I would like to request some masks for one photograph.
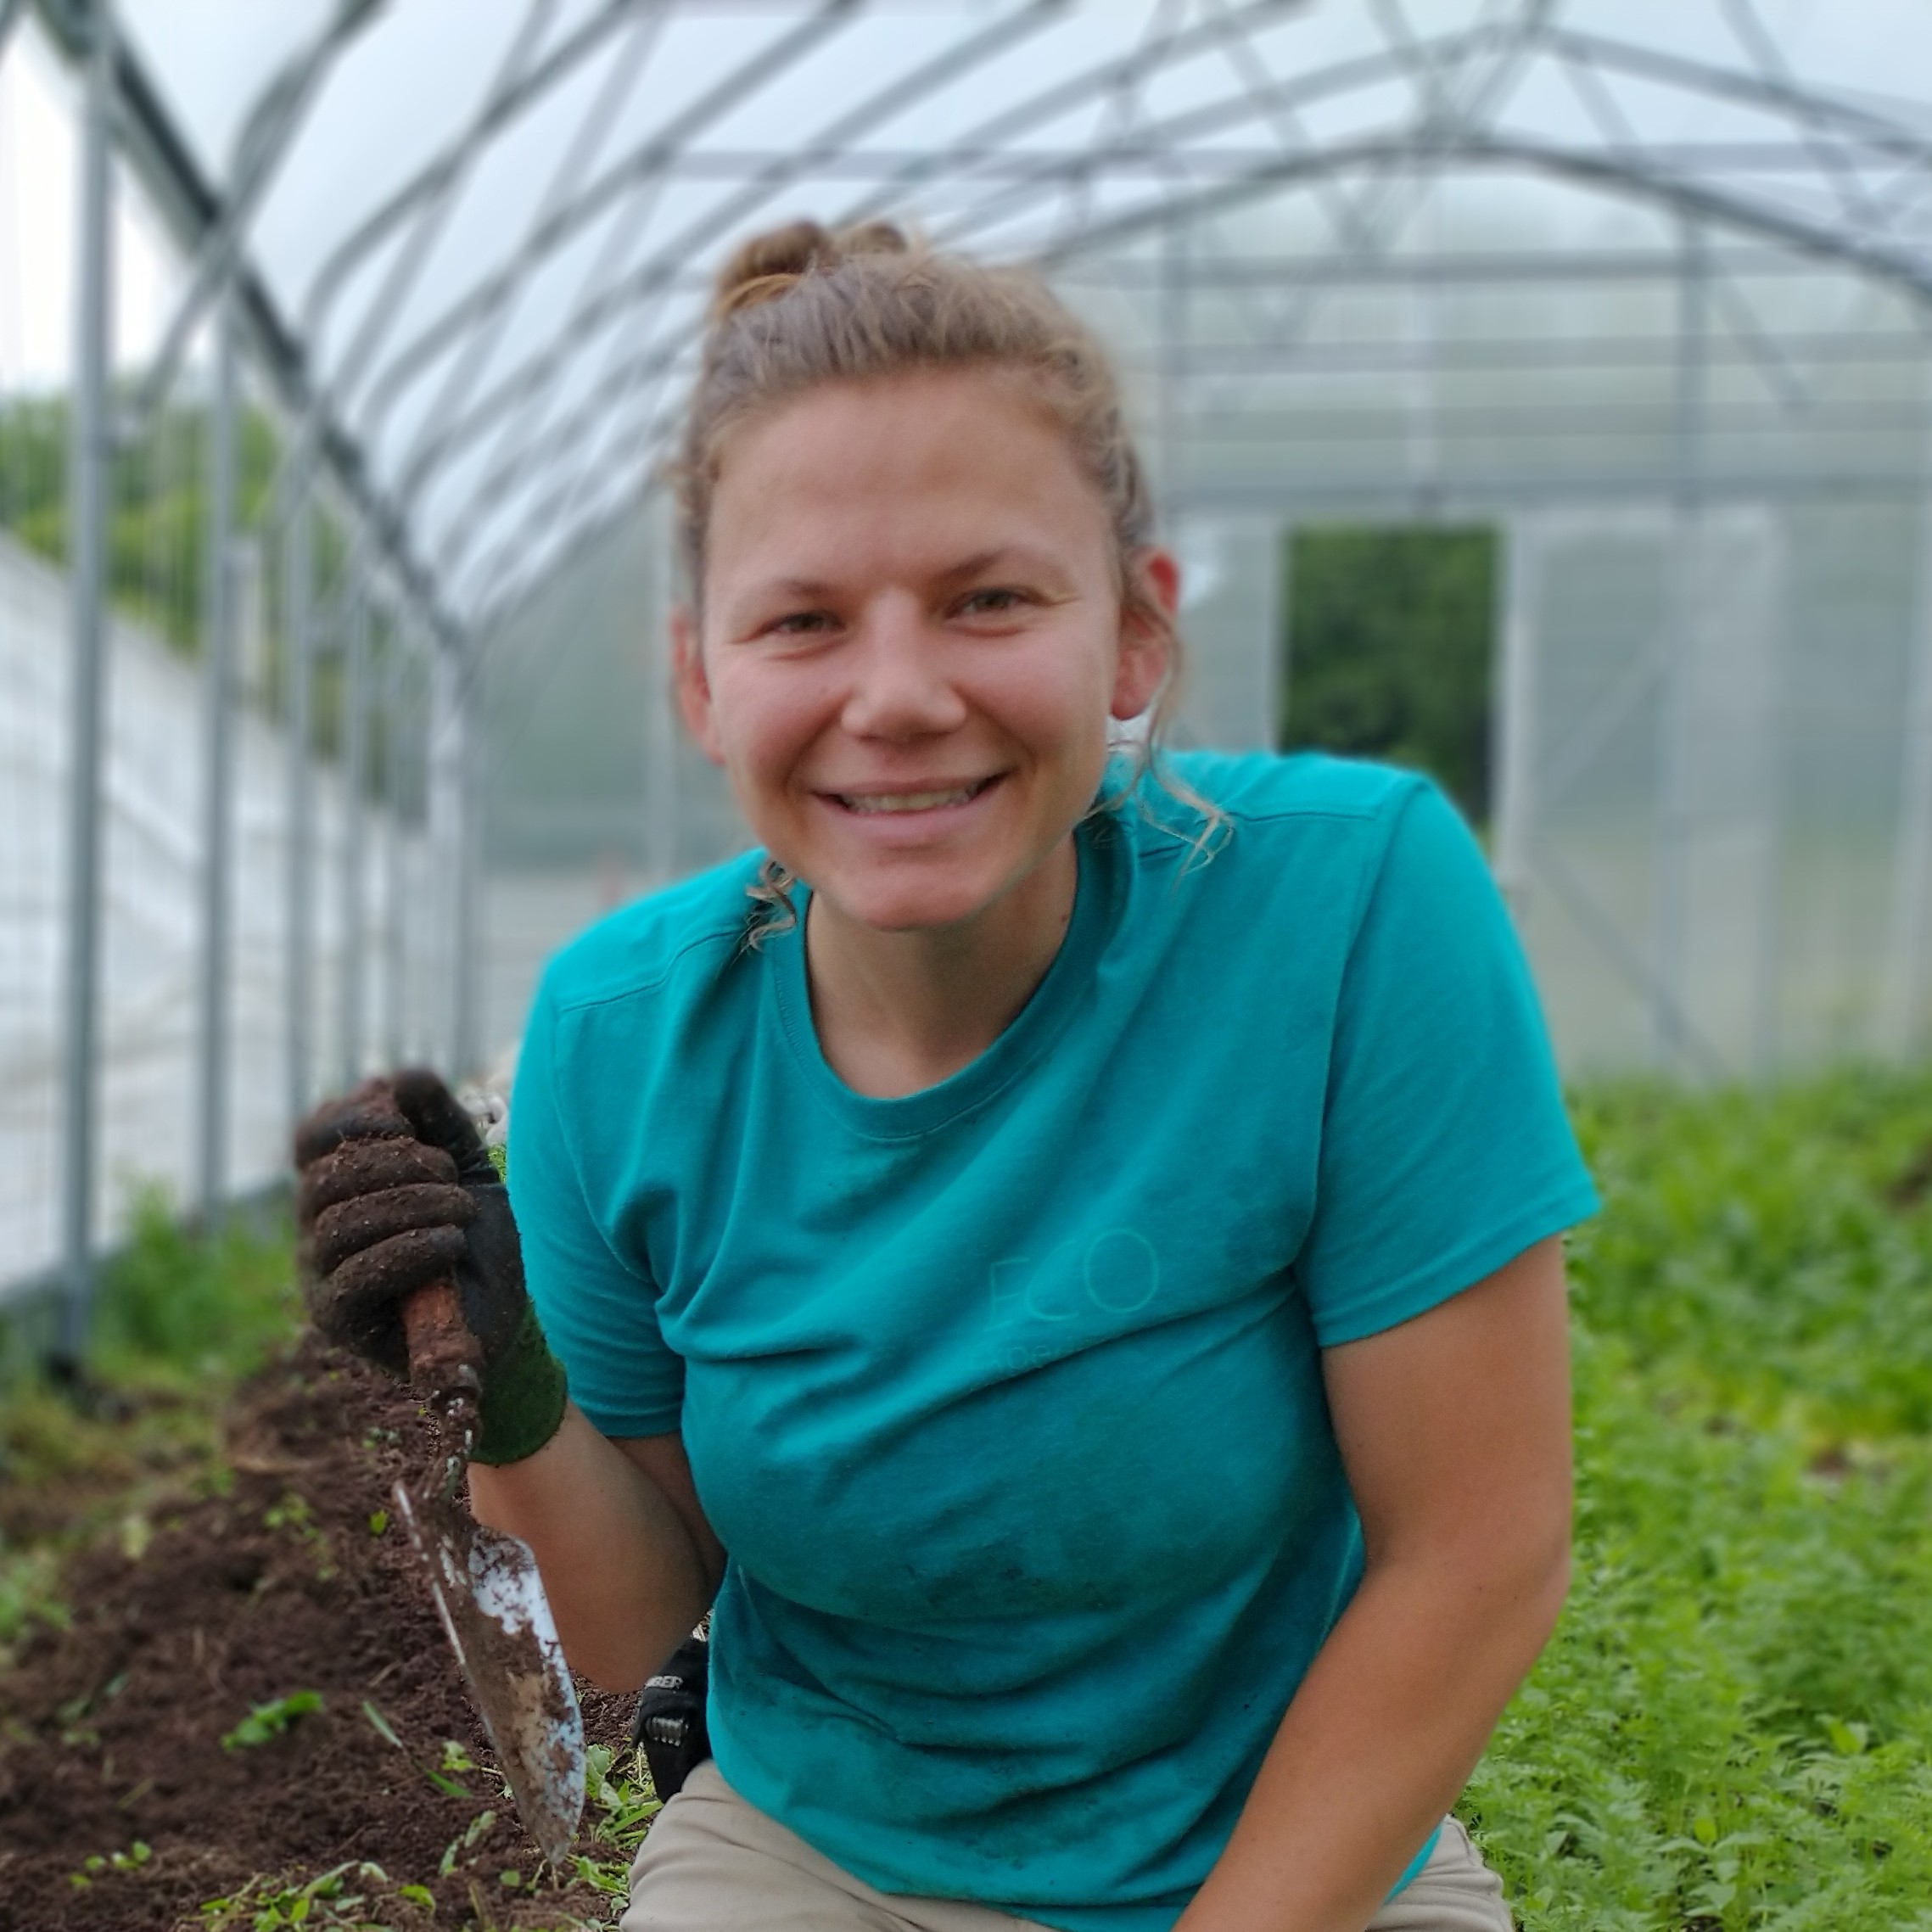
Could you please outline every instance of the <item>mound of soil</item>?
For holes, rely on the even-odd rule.
[[[397,1476],[418,1481],[439,1456],[430,1425],[407,1392],[312,1341],[244,1389],[227,1420],[227,1469],[77,1559],[65,1582],[71,1627],[36,1634],[0,1685],[0,1932],[137,1932],[204,1926],[203,1903],[285,1873],[304,1879],[346,1861],[370,1862],[387,1877],[350,1874],[370,1918],[394,1929],[551,1927],[607,1920],[608,1904],[582,1884],[529,1896],[501,1884],[505,1871],[534,1875],[540,1859],[517,1823],[401,1527],[389,1519]],[[311,1693],[322,1701],[257,1742],[222,1744],[255,1708]],[[623,1745],[630,1702],[580,1686],[591,1741]],[[425,1887],[434,1912],[400,1896],[402,1885]],[[311,1923],[348,1923],[317,1906]],[[384,1738],[366,1703],[400,1743]]]

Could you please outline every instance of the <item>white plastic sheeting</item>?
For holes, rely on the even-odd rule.
[[[113,630],[109,679],[109,731],[103,762],[105,875],[100,1162],[96,1226],[110,1240],[142,1187],[159,1185],[177,1201],[191,1196],[200,834],[201,693],[198,670],[143,630],[121,622]],[[0,536],[0,1294],[51,1267],[57,1254],[69,635],[65,589],[60,576]],[[283,1027],[283,938],[287,912],[286,741],[257,714],[244,711],[237,730],[229,1173],[238,1190],[270,1182],[284,1167],[288,1078]],[[344,1069],[333,1027],[340,980],[342,797],[332,770],[316,772],[318,1056],[325,1078]],[[370,815],[365,884],[372,958],[389,960],[393,905],[425,903],[425,854],[419,837],[395,838],[386,819]],[[425,967],[412,959],[400,981],[372,980],[371,1040],[406,1037],[422,1024]]]
[[[1878,501],[1845,507],[1817,504],[1567,507],[1515,516],[1508,523],[1510,647],[1526,661],[1518,693],[1528,768],[1506,795],[1498,834],[1509,847],[1509,882],[1566,1067],[1651,1066],[1707,1077],[1744,1078],[1845,1055],[1888,1056],[1918,1044],[1924,1022],[1924,836],[1914,836],[1911,770],[1928,750],[1907,703],[1925,596],[1921,520],[1914,504]]]
[[[1171,537],[1182,574],[1181,627],[1184,641],[1175,734],[1178,742],[1244,749],[1270,747],[1278,729],[1285,543],[1279,518],[1234,517],[1183,518]]]

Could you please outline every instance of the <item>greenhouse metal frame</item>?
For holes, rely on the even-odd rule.
[[[266,72],[218,173],[111,0],[0,0],[0,51],[28,16],[76,73],[81,104],[66,562],[70,663],[59,1064],[59,1257],[36,1280],[61,1290],[64,1346],[79,1349],[100,1232],[102,803],[114,462],[155,431],[201,338],[210,338],[194,1104],[194,1198],[210,1219],[228,1198],[239,585],[236,454],[246,380],[279,426],[261,536],[275,554],[287,832],[280,1050],[284,1121],[400,1040],[369,1039],[364,848],[372,624],[383,626],[382,676],[413,684],[425,833],[450,889],[424,912],[395,893],[384,945],[428,949],[434,1024],[409,1044],[465,1075],[485,1056],[479,1003],[478,691],[532,599],[656,494],[714,260],[732,238],[808,206],[825,220],[907,219],[938,244],[1040,266],[1111,334],[1137,387],[1168,529],[1218,532],[1223,604],[1201,604],[1199,736],[1268,742],[1279,701],[1275,563],[1287,528],[1325,519],[1500,520],[1506,532],[1495,687],[1495,865],[1520,911],[1546,897],[1640,1008],[1662,1063],[1722,1077],[1776,1065],[1775,987],[1731,1042],[1705,1021],[1689,956],[1701,908],[1779,848],[1774,786],[1743,738],[1713,762],[1709,731],[1761,731],[1778,699],[1752,641],[1776,619],[1780,507],[1890,505],[1918,545],[1890,715],[1892,785],[1877,1042],[1893,1051],[1918,1044],[1932,931],[1932,597],[1924,380],[1932,274],[1932,107],[1801,75],[1753,0],[1711,0],[1694,9],[1709,53],[1605,28],[1560,0],[1162,0],[1100,10],[1058,0],[912,8],[838,0],[717,9],[647,0],[523,0],[448,136],[351,210],[296,290],[262,266],[258,232],[326,98],[373,75],[397,8],[343,0]],[[1644,704],[1654,813],[1641,925],[1618,916],[1545,831],[1565,785]],[[1594,608],[1570,563],[1604,543],[1651,585],[1649,633],[1550,728],[1549,596],[1580,638]],[[116,170],[152,202],[184,263],[175,307],[137,376],[117,378],[110,328]],[[344,841],[335,1050],[317,1063],[314,700],[323,647],[339,666]],[[1543,183],[1642,216],[1615,244],[1424,233],[1468,182]],[[437,283],[472,179],[520,151],[529,175],[497,253]],[[1702,861],[1684,828],[1767,782],[1770,799]],[[1778,951],[1778,885],[1748,895],[1755,952]],[[688,83],[640,106],[681,33]],[[384,782],[398,804],[396,708],[384,713]],[[318,577],[318,518],[334,531],[333,574]],[[1314,59],[1295,37],[1313,18],[1330,38]],[[675,809],[659,737],[658,811]],[[1349,328],[1350,304],[1400,326]]]

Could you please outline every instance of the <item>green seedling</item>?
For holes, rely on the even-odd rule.
[[[571,1875],[615,1902],[628,1900],[630,1862],[663,1805],[652,1788],[641,1754],[632,1750],[615,1754],[608,1746],[591,1745],[586,1751],[587,1820],[596,1840],[611,1848],[611,1855],[602,1858],[577,1853],[568,1862]]]
[[[62,1741],[70,1744],[98,1741],[97,1733],[82,1727],[82,1720],[118,1695],[128,1682],[128,1674],[124,1669],[105,1683],[98,1691],[85,1693],[60,1705],[55,1714],[63,1727]]]
[[[137,1840],[126,1851],[117,1850],[105,1855],[90,1855],[83,1860],[81,1870],[69,1875],[69,1883],[77,1889],[87,1889],[96,1878],[109,1871],[126,1872],[137,1870],[147,1864],[154,1856],[152,1847],[143,1841]]]
[[[480,1770],[464,1747],[454,1740],[445,1740],[443,1745],[440,1767],[436,1768],[423,1767],[423,1774],[434,1788],[449,1796],[468,1799],[474,1795],[460,1780],[456,1773],[477,1772]]]
[[[354,1929],[354,1932],[383,1932],[369,1914],[373,1905],[366,1890],[350,1891],[350,1884],[388,1886],[390,1881],[382,1867],[372,1862],[349,1861],[299,1884],[258,1878],[236,1893],[204,1901],[199,1909],[204,1932],[283,1932],[283,1929],[298,1927]],[[406,1896],[423,1888],[401,1887],[396,1896]]]
[[[463,1832],[450,1842],[439,1861],[439,1876],[450,1876],[465,1854],[473,1851],[487,1836],[496,1823],[497,1814],[492,1808],[475,1815]]]
[[[305,1498],[291,1490],[264,1512],[262,1521],[272,1531],[285,1532],[296,1542],[311,1549],[316,1554],[317,1580],[327,1581],[335,1574],[329,1560],[328,1537],[315,1520],[311,1507]]]
[[[299,1691],[270,1702],[252,1705],[249,1715],[220,1740],[223,1750],[260,1747],[286,1733],[297,1720],[323,1709],[323,1699],[318,1691]]]
[[[451,1739],[444,1743],[440,1767],[423,1764],[403,1741],[378,1709],[369,1700],[364,1700],[361,1707],[367,1721],[388,1744],[402,1751],[412,1765],[435,1789],[446,1796],[468,1800],[474,1795],[453,1773],[480,1770],[462,1746]]]

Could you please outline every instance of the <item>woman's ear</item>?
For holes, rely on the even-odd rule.
[[[1119,653],[1110,710],[1114,718],[1123,720],[1140,716],[1153,703],[1171,668],[1173,637],[1173,624],[1178,608],[1179,584],[1178,564],[1170,552],[1151,546],[1132,553],[1128,560],[1128,594],[1123,598]]]
[[[675,604],[669,614],[672,654],[673,681],[681,715],[688,731],[708,759],[721,765],[724,761],[718,739],[708,681],[703,661],[700,636],[693,612],[687,604]]]

